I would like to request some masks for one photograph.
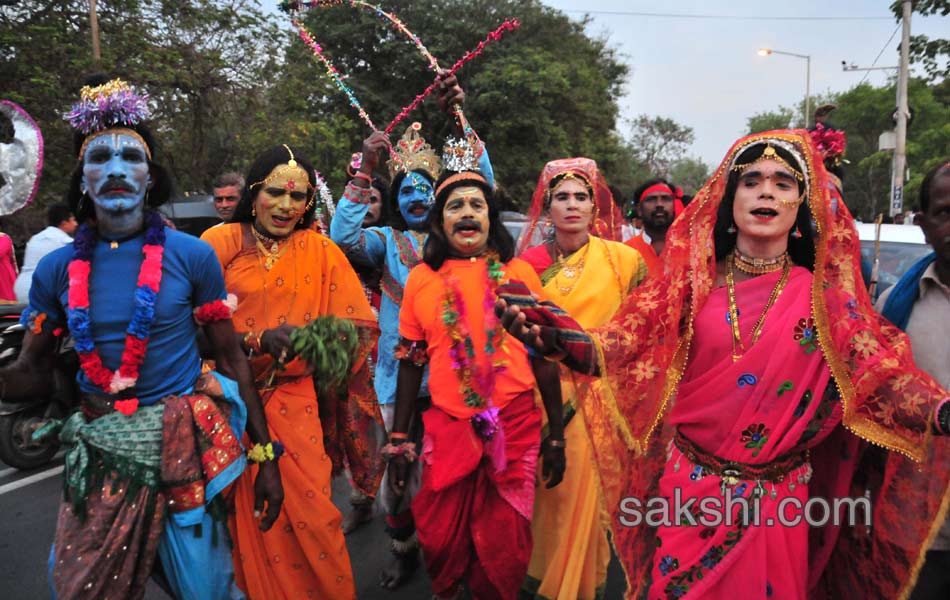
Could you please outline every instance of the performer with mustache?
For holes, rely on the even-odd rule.
[[[22,322],[28,329],[16,363],[0,371],[0,387],[6,399],[48,391],[51,354],[60,328],[68,328],[75,342],[81,368],[78,377],[82,408],[62,422],[53,422],[33,435],[56,434],[66,448],[65,489],[49,564],[53,596],[66,599],[142,598],[158,558],[173,597],[221,599],[238,597],[220,492],[238,478],[255,453],[246,454],[239,443],[246,427],[253,450],[273,449],[261,403],[231,320],[233,304],[226,295],[222,271],[210,245],[165,227],[157,208],[169,199],[173,185],[167,172],[154,159],[155,144],[144,122],[149,115],[147,98],[122,80],[97,77],[82,89],[82,98],[68,114],[78,161],[67,192],[70,207],[81,223],[74,242],[45,256],[37,266]],[[259,461],[250,512],[260,530],[267,531],[280,513],[284,493],[274,454]],[[229,378],[202,373],[196,337],[200,328],[211,343],[218,371]]]
[[[663,178],[654,178],[645,182],[635,190],[634,195],[636,210],[643,224],[643,230],[640,234],[629,239],[625,243],[638,251],[644,259],[649,273],[654,275],[661,267],[660,256],[665,247],[667,232],[677,214],[675,206],[677,202],[672,185]]]
[[[421,125],[414,122],[396,145],[388,163],[391,185],[389,197],[397,204],[389,210],[390,224],[364,228],[363,223],[372,203],[374,173],[380,166],[389,142],[383,133],[374,133],[364,141],[360,167],[348,184],[331,223],[330,236],[346,253],[351,262],[363,268],[368,264],[382,271],[380,286],[382,293],[379,311],[379,356],[374,373],[374,384],[387,430],[391,430],[396,396],[397,362],[391,354],[398,341],[399,310],[404,296],[404,285],[411,269],[420,263],[423,244],[427,236],[430,212],[435,199],[434,186],[442,171],[440,156],[420,135]],[[418,544],[409,503],[419,482],[419,466],[415,465],[405,498],[390,498],[385,480],[378,495],[387,515],[387,530],[391,537],[394,560],[381,574],[381,585],[392,590],[403,584],[418,566]],[[453,76],[442,80],[438,92],[439,105],[447,113],[464,102],[464,93]],[[345,527],[353,528],[354,521],[371,516],[371,505],[355,503],[353,512],[347,516]],[[487,152],[480,151],[489,186],[493,184]],[[409,432],[417,443],[421,441],[421,421],[416,420]],[[424,381],[419,391],[419,402],[423,407],[429,403],[428,390]]]
[[[403,496],[411,463],[423,462],[422,485],[412,504],[426,566],[437,598],[461,598],[463,581],[476,600],[492,598],[514,599],[524,578],[532,548],[531,525],[535,487],[535,467],[541,449],[549,488],[561,482],[565,466],[563,425],[557,365],[538,356],[531,357],[522,344],[505,334],[493,312],[494,301],[504,288],[518,289],[522,295],[545,294],[531,265],[514,257],[514,240],[502,224],[489,182],[477,171],[446,172],[438,184],[423,261],[409,275],[400,312],[396,411],[389,443],[382,451],[389,460],[388,481],[393,495]],[[427,362],[432,406],[423,413],[424,440],[421,446],[409,440],[409,430]],[[541,415],[535,401],[534,385],[538,385],[548,417],[550,434],[541,445]]]

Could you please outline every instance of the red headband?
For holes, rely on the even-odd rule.
[[[639,202],[645,197],[653,193],[664,192],[674,197],[674,194],[672,190],[667,184],[657,183],[647,188],[640,196],[637,200]]]

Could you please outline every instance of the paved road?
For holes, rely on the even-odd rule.
[[[54,532],[56,513],[62,489],[62,460],[61,456],[46,468],[32,472],[19,472],[0,463],[0,583],[0,596],[7,600],[36,600],[47,598],[46,561]],[[382,517],[377,517],[350,535],[347,540],[356,581],[358,597],[362,600],[411,600],[428,599],[431,593],[428,579],[421,568],[407,585],[393,593],[378,587],[378,573],[388,562],[390,555]],[[607,600],[621,599],[624,586],[621,570],[615,559],[611,564],[606,595]],[[333,494],[340,509],[345,511],[350,508],[345,502],[349,495],[348,483],[339,478],[333,485]],[[167,596],[156,586],[151,585],[145,600],[167,600]]]

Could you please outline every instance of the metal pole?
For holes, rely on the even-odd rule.
[[[907,96],[909,73],[909,44],[912,4],[911,0],[902,0],[902,39],[900,49],[900,66],[898,82],[898,109],[896,129],[896,142],[894,166],[894,190],[889,213],[892,217],[903,210],[903,197],[904,177],[906,166],[906,145],[908,106],[908,100]]]
[[[97,5],[97,0],[89,0],[90,25],[92,41],[93,56],[97,64],[101,63],[101,57],[98,22],[96,9]]]
[[[810,114],[810,56],[806,56],[806,83],[805,106],[805,128],[809,128]]]

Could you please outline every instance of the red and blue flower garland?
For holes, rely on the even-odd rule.
[[[148,211],[145,216],[146,223],[145,242],[142,250],[144,257],[139,273],[134,298],[134,312],[126,332],[126,341],[119,368],[114,372],[105,367],[92,338],[89,295],[89,281],[93,251],[98,239],[97,228],[87,223],[81,226],[74,241],[73,257],[68,266],[69,285],[68,294],[67,323],[75,341],[81,367],[89,380],[109,394],[113,395],[134,387],[139,376],[139,370],[144,358],[155,313],[155,301],[159,290],[162,273],[162,260],[165,241],[164,222],[156,212]],[[115,409],[130,416],[138,407],[138,398],[115,400]]]

